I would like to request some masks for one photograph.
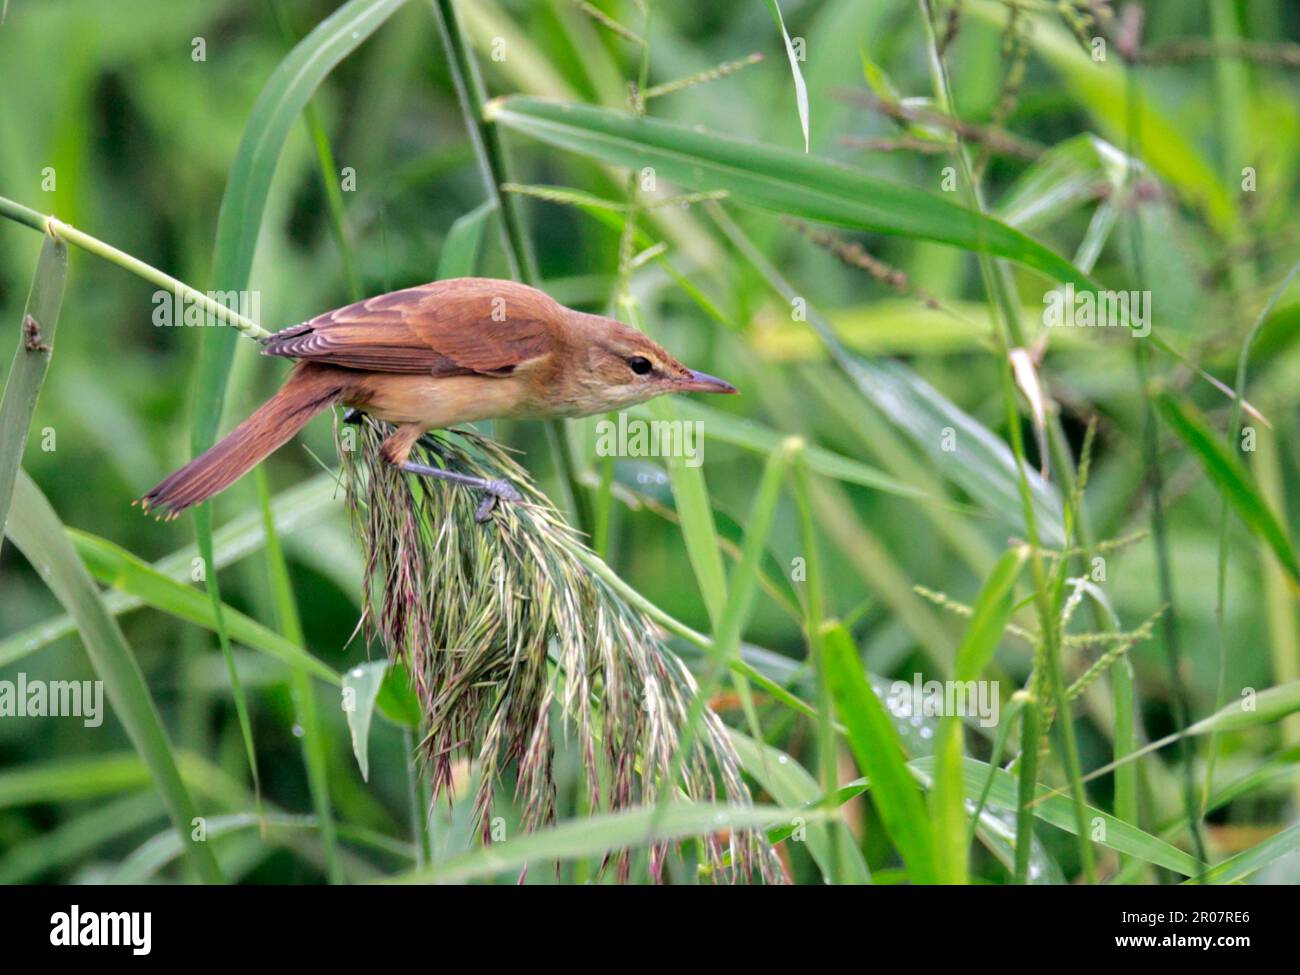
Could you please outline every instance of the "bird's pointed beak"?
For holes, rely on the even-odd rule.
[[[688,377],[677,381],[675,392],[697,392],[727,394],[737,394],[738,390],[728,382],[708,374],[691,370]]]

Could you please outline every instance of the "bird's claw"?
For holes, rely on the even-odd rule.
[[[522,495],[509,481],[501,479],[489,480],[486,490],[489,494],[511,502],[518,502],[524,500]]]
[[[523,500],[523,496],[509,481],[498,479],[487,481],[484,490],[484,494],[475,514],[475,520],[480,523],[487,521],[498,501],[519,502]]]

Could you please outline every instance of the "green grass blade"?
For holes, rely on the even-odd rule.
[[[639,118],[591,106],[514,95],[488,104],[488,114],[496,122],[553,145],[615,165],[641,169],[652,167],[658,177],[699,192],[725,191],[736,201],[793,216],[869,231],[937,242],[1008,258],[1057,279],[1086,286],[1087,279],[1067,260],[1013,228],[930,193],[882,179],[844,165],[792,151],[659,120]]]
[[[941,883],[965,884],[968,876],[968,857],[965,794],[962,784],[963,740],[962,716],[947,713],[941,720],[935,747],[935,772],[930,804]],[[1028,556],[1027,549],[1019,548],[1004,553],[983,585],[973,605],[973,613],[956,652],[953,679],[962,683],[976,681],[991,662],[1013,609],[1014,587]]]
[[[704,437],[763,455],[779,450],[787,435],[758,423],[714,408],[684,400],[677,404],[677,416],[688,421],[703,421]],[[946,503],[885,473],[879,469],[850,457],[813,445],[807,445],[802,449],[809,471],[847,483],[851,483],[900,496]],[[648,406],[638,406],[629,411],[635,416],[651,416]]]
[[[715,629],[714,649],[720,663],[740,660],[740,641],[743,629],[750,616],[757,590],[759,573],[767,542],[776,514],[781,489],[792,451],[799,448],[788,446],[771,454],[765,466],[748,515],[740,560],[733,570],[725,594],[725,602]],[[733,683],[741,701],[751,734],[757,742],[763,739],[748,682],[732,671]]]
[[[0,809],[38,803],[72,802],[114,795],[122,792],[149,788],[150,772],[133,752],[85,757],[60,758],[40,761],[23,766],[9,767],[0,772]]]
[[[372,661],[349,669],[342,678],[344,709],[351,737],[353,751],[364,781],[368,781],[369,765],[368,744],[370,729],[375,707],[388,667],[387,661]]]
[[[1256,547],[1259,552],[1265,613],[1268,624],[1268,642],[1274,676],[1282,683],[1300,679],[1300,622],[1293,610],[1293,602],[1284,573],[1271,555],[1263,556],[1264,544],[1260,541]],[[1286,436],[1295,437],[1295,424],[1288,422],[1274,435],[1264,434],[1260,436],[1253,462],[1253,467],[1267,502],[1278,510],[1284,510],[1285,486],[1280,445],[1287,442]],[[1282,744],[1293,747],[1300,746],[1300,715],[1284,722],[1281,729]],[[1300,809],[1300,779],[1292,785],[1292,805]]]
[[[1099,823],[1099,828],[1092,832],[1093,841],[1117,851],[1190,877],[1197,875],[1199,865],[1194,857],[1162,840],[1091,806],[1086,806],[1088,823]],[[989,805],[1006,810],[1016,810],[1018,803],[1016,777],[1002,769],[992,769],[985,763],[968,757],[963,760],[963,778],[967,796],[977,798],[986,786],[988,778],[993,777],[988,799]],[[1039,799],[1031,806],[1033,815],[1069,833],[1075,833],[1077,826],[1073,800],[1069,796],[1057,795],[1048,798],[1046,789],[1039,787]],[[912,765],[926,774],[933,773],[934,759],[927,757],[913,761]]]
[[[1181,401],[1167,390],[1161,390],[1155,397],[1156,408],[1167,425],[1199,459],[1206,472],[1242,520],[1256,536],[1266,542],[1289,575],[1293,585],[1300,586],[1300,563],[1283,526],[1266,502],[1249,471],[1228,449],[1194,407]]]
[[[726,576],[706,482],[700,466],[688,466],[682,457],[666,458],[682,536],[699,589],[715,629],[719,626],[727,598]],[[648,405],[655,420],[674,421],[677,408],[666,398],[661,398]]]
[[[732,572],[725,601],[715,633],[715,653],[724,658],[738,657],[742,630],[749,617],[756,592],[759,571],[768,537],[774,522],[782,484],[793,451],[802,445],[788,445],[769,455],[747,518],[741,558]]]
[[[667,457],[667,465],[683,540],[694,575],[715,632],[719,629],[727,602],[727,582],[714,517],[702,466],[688,466],[682,456]],[[649,403],[649,410],[655,420],[673,422],[677,417],[677,405],[666,396]],[[629,316],[632,325],[645,331],[634,305]]]
[[[218,220],[212,278],[213,288],[240,291],[247,287],[271,183],[286,139],[308,102],[330,71],[376,30],[406,0],[348,0],[299,42],[271,75],[251,111],[224,194]],[[196,455],[212,444],[220,422],[236,333],[228,328],[204,329],[196,394],[192,446]]]
[[[1083,133],[1055,145],[1021,174],[1002,197],[995,212],[1007,224],[1026,230],[1051,224],[1094,202],[1108,189],[1117,189],[1122,181],[1122,165],[1116,175],[1117,161],[1123,158],[1119,150],[1090,133]]]
[[[808,469],[802,448],[796,457],[792,477],[799,518],[800,538],[805,561],[804,590],[804,632],[808,655],[816,676],[817,708],[816,721],[818,762],[823,795],[832,796],[838,788],[838,743],[834,715],[834,701],[827,672],[824,628],[826,598]],[[841,884],[846,880],[845,869],[860,852],[852,835],[837,820],[828,827],[830,847],[831,873],[823,875],[828,883]],[[852,849],[849,860],[845,860],[846,851]]]
[[[776,802],[787,808],[814,807],[823,803],[823,793],[816,779],[788,755],[774,747],[759,743],[732,728],[730,736],[744,767]],[[783,839],[794,833],[802,826],[805,831],[808,852],[826,879],[838,875],[841,883],[860,885],[870,883],[871,879],[864,859],[841,817],[830,823],[813,821],[782,828]],[[832,841],[831,830],[839,830],[838,844]]]
[[[751,507],[740,561],[733,570],[729,588],[723,578],[712,513],[706,494],[698,499],[693,492],[679,493],[674,479],[674,491],[689,554],[692,550],[691,532],[695,532],[694,549],[702,555],[712,545],[711,555],[717,558],[719,578],[713,581],[696,566],[696,578],[714,621],[714,639],[711,646],[712,666],[691,700],[666,780],[676,785],[695,743],[708,701],[729,672],[755,741],[763,740],[748,682],[734,665],[740,661],[740,636],[751,610],[766,541],[772,525],[782,483],[789,460],[789,452],[784,450],[770,454]],[[664,789],[654,807],[656,814],[650,821],[650,833],[658,831],[671,806],[675,790]],[[698,510],[690,523],[682,510],[683,498]],[[698,473],[698,468],[687,468],[678,457],[673,462],[677,469]],[[712,598],[719,600],[716,610],[710,601],[709,584],[718,587]],[[703,492],[703,477],[698,478],[699,490]],[[688,486],[695,484],[694,479],[683,482]],[[707,532],[701,522],[707,520]]]
[[[1224,493],[1220,506],[1216,588],[1216,633],[1218,645],[1218,675],[1215,700],[1216,710],[1225,705],[1229,650],[1226,628],[1227,583],[1230,548],[1229,516],[1230,502]],[[1230,453],[1237,445],[1241,432],[1241,412],[1247,384],[1247,369],[1251,351],[1266,322],[1300,270],[1298,261],[1274,290],[1255,318],[1239,352],[1226,445]],[[1268,558],[1263,565],[1265,598],[1272,639],[1270,644],[1275,662],[1275,674],[1280,680],[1294,675],[1294,617],[1288,606],[1275,613],[1273,603],[1278,600],[1277,569]],[[1257,444],[1256,469],[1260,475],[1260,501],[1270,511],[1275,504],[1285,513],[1285,504],[1277,491],[1270,491],[1272,435],[1264,434],[1263,443]],[[1213,790],[1215,766],[1218,753],[1216,736],[1212,736],[1206,748],[1208,756],[1204,778],[1203,805]],[[1227,77],[1220,76],[1222,99],[1238,101],[1232,95],[1242,96],[1242,80],[1234,71]],[[1215,30],[1235,33],[1235,25],[1220,4],[1215,9]],[[1283,730],[1284,739],[1293,737],[1293,722]]]
[[[471,276],[476,272],[482,240],[488,223],[496,211],[494,200],[489,200],[455,220],[444,241],[437,270],[437,279],[442,280]]]
[[[160,798],[150,791],[119,798],[68,819],[46,833],[26,840],[8,851],[0,861],[0,884],[9,885],[28,883],[91,854],[101,847],[160,819],[166,814]]]
[[[1137,723],[1138,719],[1134,673],[1131,659],[1126,655],[1112,665],[1110,672],[1110,681],[1114,711],[1114,736],[1113,753],[1114,761],[1120,762],[1137,749]],[[1138,803],[1138,770],[1136,764],[1125,764],[1116,769],[1114,780],[1114,809],[1117,818],[1135,826],[1139,824]],[[1129,858],[1123,857],[1121,861],[1121,868]]]
[[[90,573],[103,583],[133,594],[151,606],[176,617],[213,630],[217,625],[210,601],[201,591],[164,575],[131,553],[109,541],[77,530],[69,530],[71,540]],[[303,667],[315,676],[336,685],[340,684],[340,677],[333,669],[289,640],[226,605],[224,611],[231,637],[240,643],[273,656],[290,666]]]
[[[531,863],[545,863],[605,855],[650,841],[666,841],[725,829],[765,828],[797,818],[821,818],[817,811],[784,809],[773,806],[738,807],[718,804],[673,804],[658,812],[654,807],[641,807],[618,813],[609,813],[572,820],[545,830],[520,836],[442,861],[426,869],[386,878],[388,883],[453,883],[515,871]]]
[[[3,527],[7,518],[24,448],[40,390],[52,353],[52,346],[63,296],[67,264],[67,247],[61,240],[47,235],[44,240],[19,329],[19,338],[0,402],[0,550],[3,546]]]
[[[176,759],[146,683],[114,617],[105,608],[90,575],[67,536],[64,527],[38,487],[21,471],[15,486],[13,507],[5,530],[77,622],[84,647],[116,713],[137,752],[148,767],[191,864],[205,883],[221,883],[223,878],[209,845],[190,839],[197,809],[177,769]]]
[[[302,732],[302,747],[309,788],[316,813],[328,877],[331,883],[343,883],[344,877],[338,853],[335,827],[327,778],[328,744],[320,717],[311,675],[303,666],[293,666],[291,686],[298,725]],[[259,506],[264,524],[266,562],[277,629],[294,645],[303,646],[305,638],[284,552],[274,522],[268,482],[263,467],[256,471]]]
[[[101,582],[133,595],[142,603],[215,632],[217,625],[210,601],[202,592],[164,574],[110,541],[70,528],[68,534],[91,574]],[[331,667],[298,644],[223,603],[223,613],[231,638],[241,644],[275,658],[291,668],[301,668],[311,675],[334,686],[341,686],[342,677]],[[379,712],[398,726],[413,727],[418,724],[418,710],[412,706],[409,695],[401,688],[399,679],[391,672],[377,701]]]
[[[1034,812],[1032,806],[1038,779],[1042,718],[1041,702],[1031,690],[1026,696],[1021,711],[1020,751],[1016,773],[1017,781],[1015,854],[1013,868],[1013,882],[1022,885],[1029,883],[1031,851],[1034,840]],[[991,787],[987,785],[981,794],[987,797],[987,789]]]
[[[1000,716],[1000,721],[990,750],[988,763],[991,768],[998,768],[1011,731],[1015,726],[1025,706],[1024,696],[1013,695]],[[967,838],[968,845],[974,839],[976,825],[986,806],[992,781],[990,776],[981,789],[975,803],[975,808]],[[1014,855],[1012,868],[1014,871]]]
[[[1208,717],[1194,723],[1187,728],[1184,734],[1189,735],[1235,731],[1272,724],[1300,711],[1300,681],[1294,681],[1254,693],[1226,706]]]
[[[1254,846],[1225,860],[1206,872],[1199,882],[1225,884],[1239,883],[1252,873],[1279,859],[1290,855],[1300,848],[1300,823],[1297,823]]]
[[[300,667],[292,669],[291,686],[302,743],[309,788],[316,812],[327,873],[331,883],[343,882],[326,771],[328,746],[319,716],[314,688],[310,676]],[[332,233],[335,239],[350,298],[355,301],[365,298],[364,287],[348,227],[343,194],[329,137],[314,105],[309,101],[301,111],[315,149]],[[271,512],[269,487],[264,469],[259,467],[256,477],[259,506],[263,515],[266,544],[265,552],[277,627],[292,642],[301,646],[304,641],[297,605],[289,580],[287,564]],[[271,3],[271,12],[285,40],[292,43],[295,37],[280,0]]]
[[[823,640],[828,680],[840,720],[847,727],[849,742],[860,768],[871,783],[870,794],[887,832],[902,858],[913,883],[924,884],[938,882],[937,864],[925,801],[913,776],[907,767],[901,742],[885,707],[868,683],[857,649],[848,633],[842,626],[831,624],[824,629]]]
[[[222,200],[216,236],[212,283],[217,290],[238,292],[246,290],[271,183],[283,146],[294,124],[327,74],[400,7],[405,0],[349,0],[298,43],[272,74],[251,111]],[[234,350],[235,332],[227,328],[204,329],[200,344],[191,440],[192,455],[197,456],[213,444],[220,423]],[[239,682],[224,621],[217,571],[210,568],[206,576],[219,640],[230,676],[232,692],[256,789],[260,795],[259,777],[246,699]],[[202,505],[194,513],[199,554],[209,568],[215,564],[211,533],[210,506]]]
[[[430,4],[440,40],[447,58],[447,66],[475,155],[487,198],[493,202],[499,215],[502,249],[512,278],[536,285],[541,283],[532,246],[521,217],[517,199],[502,197],[500,187],[511,181],[509,162],[498,130],[491,126],[484,110],[485,90],[478,64],[471,51],[458,6],[453,0],[431,0]],[[525,41],[511,46],[515,58],[527,45]],[[470,17],[479,11],[468,5],[465,14]]]
[[[788,32],[777,0],[764,0],[781,34],[790,65],[795,89],[798,114],[806,153],[810,147],[810,125],[807,87],[803,78],[795,48]]]
[[[282,534],[291,533],[318,522],[323,515],[338,509],[339,501],[334,492],[335,478],[330,474],[321,474],[278,494],[271,503],[276,525]],[[15,633],[0,642],[0,667],[6,666],[76,632],[75,622],[65,613]],[[214,536],[218,568],[222,568],[261,548],[265,538],[260,512],[246,512],[220,528]],[[189,581],[197,548],[191,545],[178,550],[151,564],[153,569],[175,581]],[[116,617],[144,605],[144,600],[120,590],[115,590],[104,595],[104,605]]]
[[[302,833],[319,833],[320,826],[316,816],[272,812],[264,814],[234,812],[211,817],[207,824],[208,843],[228,836],[258,830],[260,834],[251,841],[259,845],[267,843],[288,847],[314,861],[322,861],[312,845],[302,843]],[[177,858],[180,853],[174,835],[162,832],[150,838],[119,864],[106,883],[137,885],[147,883],[161,870]],[[408,863],[414,859],[414,852],[410,845],[362,827],[340,827],[340,835],[345,839]],[[373,874],[373,868],[357,857],[348,857],[349,869]]]
[[[313,104],[309,102],[303,106],[304,120],[314,146],[320,171],[322,190],[327,204],[330,228],[337,246],[350,297],[355,301],[365,297],[356,255],[348,229],[343,194],[333,152],[328,135]],[[280,32],[286,43],[294,43],[296,35],[285,13],[283,0],[272,0],[270,10]]]
[[[196,528],[196,541],[201,563],[205,567],[206,587],[213,620],[213,627],[227,671],[229,684],[257,804],[261,807],[261,783],[251,719],[246,696],[241,683],[225,619],[226,608],[220,594],[212,536],[210,506],[205,504],[194,510],[194,521]]]
[[[1167,736],[1129,753],[1125,757],[1090,771],[1083,781],[1089,781],[1115,770],[1171,744],[1194,736],[1244,730],[1269,725],[1300,712],[1300,681],[1294,681],[1243,696],[1241,700],[1231,704],[1173,734]],[[1054,797],[1060,789],[1047,794]]]

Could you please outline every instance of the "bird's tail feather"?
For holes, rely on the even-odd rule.
[[[292,437],[315,416],[344,396],[348,386],[346,373],[341,370],[304,363],[298,365],[279,391],[217,444],[169,476],[139,499],[144,511],[170,518],[224,490]]]

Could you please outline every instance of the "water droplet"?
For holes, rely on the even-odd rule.
[[[305,735],[305,731],[303,727],[297,723],[292,726],[292,734],[296,737],[300,738]]]

